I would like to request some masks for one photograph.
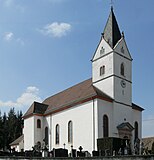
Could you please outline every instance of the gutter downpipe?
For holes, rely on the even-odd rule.
[[[93,150],[95,150],[95,109],[94,98],[93,101]]]

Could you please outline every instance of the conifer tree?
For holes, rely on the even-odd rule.
[[[5,112],[2,117],[1,112],[0,113],[0,150],[3,149],[5,151],[9,149],[10,149],[10,145],[9,144],[13,142],[16,139],[22,135],[23,121],[22,116],[22,112],[20,111],[17,112],[17,115],[14,108],[11,108],[8,113],[8,114],[7,116]]]
[[[3,145],[3,123],[1,113],[0,111],[0,149],[2,149]]]

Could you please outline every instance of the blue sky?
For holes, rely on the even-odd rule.
[[[49,96],[91,77],[91,59],[99,41],[110,11],[110,0],[0,0],[0,85],[0,108],[2,112],[8,111],[10,107],[14,107],[18,110],[25,112],[33,100],[41,101]],[[154,76],[154,65],[153,61],[154,57],[154,46],[153,42],[154,32],[154,17],[153,19],[154,12],[153,8],[154,4],[154,0],[113,0],[114,4],[114,11],[121,31],[124,31],[127,44],[133,58],[133,101],[146,109],[143,113],[143,136],[154,136],[154,111],[153,102],[154,96],[153,92],[154,88],[153,82]]]

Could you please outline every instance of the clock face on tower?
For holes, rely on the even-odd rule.
[[[126,83],[125,80],[121,80],[121,85],[124,89],[126,87]]]

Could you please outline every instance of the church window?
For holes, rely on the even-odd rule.
[[[48,133],[49,135],[48,131],[48,127],[46,127],[45,130],[45,138],[44,139],[45,145],[48,145]]]
[[[68,142],[71,143],[73,142],[73,125],[72,121],[69,121],[68,124]]]
[[[125,71],[124,64],[123,62],[120,67],[120,72],[123,77],[125,75]]]
[[[59,128],[59,124],[57,124],[55,130],[56,128],[56,135],[55,139],[56,137],[55,142],[57,144],[59,144],[59,136],[60,134],[59,131],[60,133]]]
[[[41,128],[41,120],[39,119],[37,119],[37,128]]]
[[[100,69],[100,75],[101,77],[104,73],[105,75],[105,66],[101,66]]]
[[[135,138],[134,136],[135,140],[138,139],[138,122],[135,122],[134,125],[135,131],[134,129],[135,134]]]
[[[105,52],[105,48],[102,47],[100,51],[100,55],[103,55]]]
[[[108,117],[109,116],[105,115],[103,117],[103,137],[108,137],[109,135],[109,122]]]

